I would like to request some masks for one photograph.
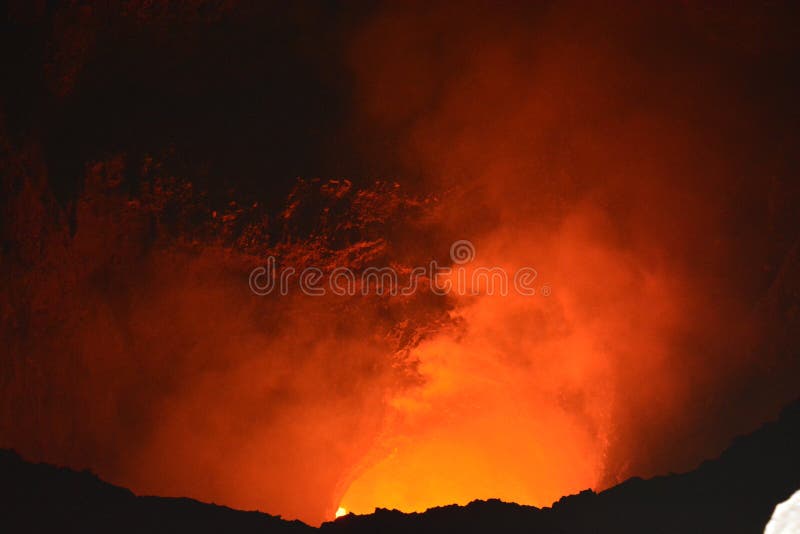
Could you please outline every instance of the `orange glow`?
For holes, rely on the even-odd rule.
[[[766,237],[787,215],[768,211],[783,195],[764,186],[763,160],[742,155],[752,139],[756,112],[730,96],[730,80],[745,77],[717,70],[741,60],[714,36],[715,54],[668,55],[705,44],[705,35],[689,32],[683,11],[647,3],[611,15],[567,2],[521,14],[493,7],[455,12],[448,2],[417,10],[405,2],[377,7],[347,39],[345,86],[355,91],[341,136],[367,168],[398,170],[397,180],[299,180],[281,208],[269,214],[253,199],[210,207],[197,182],[168,174],[157,157],[146,156],[154,174],[141,177],[134,200],[122,177],[141,162],[98,150],[74,204],[75,234],[66,211],[47,216],[57,206],[32,147],[6,167],[19,173],[7,187],[12,224],[4,225],[2,275],[15,284],[0,296],[4,330],[12,356],[3,370],[0,446],[16,448],[29,458],[90,469],[138,493],[189,497],[314,523],[382,507],[412,511],[489,497],[541,506],[586,488],[603,489],[626,478],[688,469],[723,449],[729,438],[763,420],[796,392],[773,385],[797,370],[775,356],[758,326],[770,307],[763,294]],[[403,271],[447,256],[450,242],[471,239],[478,255],[467,267],[536,268],[537,295],[436,296],[424,290],[410,296],[253,296],[247,285],[249,272],[273,254],[283,266],[362,269],[386,264]],[[671,38],[653,45],[648,28],[663,24]]]

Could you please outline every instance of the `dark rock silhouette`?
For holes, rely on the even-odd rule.
[[[162,533],[262,532],[297,533],[314,531],[310,527],[298,521],[285,521],[280,518],[257,512],[246,512],[184,498],[143,497],[135,495],[129,490],[104,482],[89,471],[78,472],[45,464],[26,463],[14,451],[0,450],[0,532],[10,533],[69,532],[94,533]]]
[[[761,533],[776,504],[788,498],[800,485],[800,400],[783,410],[780,419],[745,437],[737,438],[719,459],[705,462],[694,471],[645,480],[634,478],[598,494],[589,490],[559,500],[550,508],[540,509],[497,500],[475,501],[463,507],[454,505],[434,508],[420,514],[381,509],[367,516],[349,515],[320,526],[323,532],[361,533],[396,532],[524,532],[537,534],[656,533]],[[0,451],[0,532],[194,532],[309,532],[316,530],[298,521],[292,522],[258,512],[244,512],[182,498],[141,497],[103,481],[91,473],[26,462],[12,451]]]
[[[800,487],[800,400],[784,409],[778,422],[768,424],[749,436],[737,438],[718,460],[707,461],[691,472],[658,477],[648,480],[634,478],[598,494],[589,490],[561,499],[550,508],[541,509],[493,500],[473,502],[464,507],[450,506],[431,509],[422,514],[403,514],[397,511],[381,510],[366,516],[347,516],[322,526],[324,531],[352,533],[383,532],[506,532],[591,534],[600,533],[761,533],[777,503],[786,499]]]

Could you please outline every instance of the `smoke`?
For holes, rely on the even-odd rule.
[[[348,146],[340,161],[359,161],[362,169],[391,169],[397,181],[299,179],[286,199],[228,192],[223,203],[196,183],[205,181],[221,192],[236,180],[214,175],[220,163],[173,165],[170,160],[193,157],[165,141],[160,153],[125,144],[84,161],[77,194],[65,203],[52,192],[59,178],[36,138],[3,133],[2,344],[10,348],[0,360],[0,446],[16,447],[25,457],[92,470],[141,494],[182,495],[318,523],[331,518],[338,506],[365,513],[377,506],[414,510],[491,496],[540,506],[587,487],[601,489],[624,479],[686,469],[719,452],[734,434],[751,429],[797,393],[796,312],[797,235],[795,129],[782,112],[794,97],[779,77],[794,51],[781,8],[720,12],[675,4],[607,6],[550,2],[536,6],[386,4],[326,32],[325,42],[345,42],[350,106],[333,147]],[[469,267],[536,268],[537,295],[436,296],[423,288],[412,297],[255,296],[247,286],[249,272],[272,254],[284,266],[408,268],[447,257],[449,244],[463,238],[475,244],[477,255]],[[81,90],[81,65],[92,60],[92,40],[65,36],[68,60],[48,67],[61,99]],[[248,151],[232,142],[220,153],[236,155],[233,169],[263,168],[241,155]],[[225,35],[223,23],[209,42],[191,41],[206,51]],[[325,29],[317,12],[293,17]],[[213,114],[214,123],[232,129],[236,118]],[[137,118],[137,128],[149,139],[149,121]],[[182,92],[200,91],[180,75]],[[139,29],[135,17],[123,26],[134,36]],[[208,138],[201,152],[213,151],[218,138]],[[249,129],[256,123],[243,105]],[[160,21],[153,33],[167,38]]]
[[[420,511],[432,505],[494,497],[540,505],[587,487],[601,489],[626,478],[688,469],[720,450],[733,433],[744,430],[796,393],[796,383],[757,399],[737,392],[748,380],[750,391],[773,388],[777,376],[762,377],[768,367],[797,368],[791,360],[775,364],[759,349],[756,305],[764,288],[762,262],[769,254],[761,237],[773,230],[765,214],[764,172],[777,163],[756,133],[769,127],[775,139],[788,135],[748,97],[737,70],[753,60],[751,46],[774,52],[763,27],[727,40],[714,38],[714,13],[699,13],[679,5],[606,7],[565,3],[554,5],[503,9],[481,4],[458,10],[438,4],[421,15],[416,6],[390,6],[379,13],[353,41],[351,61],[360,88],[361,128],[376,129],[410,173],[420,173],[424,186],[443,191],[441,231],[453,238],[473,238],[481,266],[535,267],[552,296],[459,298],[453,313],[464,327],[426,340],[414,350],[425,385],[396,399],[397,420],[384,458],[369,465],[341,501],[347,509],[368,513],[375,505]],[[734,406],[742,419],[728,420],[721,412]],[[735,26],[751,14],[729,15]],[[392,157],[373,144],[365,150]]]
[[[140,195],[133,200],[124,192],[123,171],[132,163],[119,156],[88,165],[83,192],[76,202],[76,234],[70,236],[65,213],[51,197],[34,149],[20,149],[9,162],[6,238],[11,252],[4,258],[3,339],[9,350],[3,360],[2,446],[16,447],[29,458],[95,470],[111,481],[145,494],[182,495],[319,523],[334,513],[344,474],[368,453],[385,420],[388,396],[419,379],[402,352],[412,338],[436,322],[442,314],[441,306],[421,303],[417,295],[393,301],[376,297],[308,297],[297,292],[258,298],[248,287],[248,274],[270,254],[294,268],[386,264],[393,224],[413,230],[413,218],[425,205],[399,193],[396,185],[379,183],[362,190],[347,182],[299,181],[284,211],[270,217],[257,205],[240,205],[233,199],[223,212],[210,209],[205,195],[183,179],[168,174],[156,159],[148,158]]]

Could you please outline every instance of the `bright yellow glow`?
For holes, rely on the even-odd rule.
[[[335,513],[335,517],[338,518],[343,516],[347,514],[347,510],[343,507],[339,507]]]

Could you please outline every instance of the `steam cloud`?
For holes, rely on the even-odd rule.
[[[765,55],[785,53],[780,14],[758,9],[726,14],[678,5],[628,5],[611,10],[587,4],[557,3],[534,7],[385,5],[373,11],[346,38],[344,61],[353,77],[353,108],[340,132],[368,167],[399,169],[399,182],[299,181],[280,212],[267,214],[253,198],[212,211],[198,188],[159,167],[159,155],[138,160],[118,155],[87,163],[84,189],[76,201],[74,235],[65,209],[54,201],[36,142],[17,142],[4,132],[3,308],[0,443],[33,458],[91,469],[138,492],[189,496],[316,523],[331,518],[339,505],[358,513],[380,506],[412,510],[492,496],[541,506],[586,487],[603,488],[625,478],[685,469],[719,452],[731,437],[765,419],[797,392],[796,339],[769,326],[785,317],[776,296],[794,281],[798,188],[787,177],[797,170],[789,126],[765,103],[752,101],[749,74],[762,68]],[[421,265],[432,257],[447,258],[449,243],[469,238],[478,252],[471,266],[534,267],[552,295],[379,297],[255,297],[248,289],[248,273],[270,253],[288,264],[351,267]],[[124,174],[132,169],[143,174],[139,195],[124,191]]]

